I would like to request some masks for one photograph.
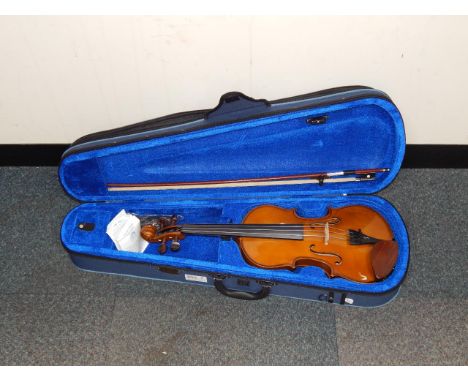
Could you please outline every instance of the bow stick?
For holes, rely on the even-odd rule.
[[[229,180],[219,180],[179,182],[169,183],[111,183],[107,184],[108,191],[139,191],[193,189],[202,188],[217,188],[240,187],[265,186],[290,185],[310,184],[317,183],[321,185],[324,183],[332,183],[356,181],[367,181],[375,179],[375,174],[385,172],[389,172],[390,168],[378,168],[374,169],[348,170],[332,172],[279,176],[255,178],[248,178]]]

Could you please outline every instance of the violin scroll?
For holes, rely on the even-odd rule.
[[[142,219],[140,234],[143,239],[151,243],[160,243],[158,251],[161,255],[167,252],[167,242],[171,241],[170,247],[171,251],[178,251],[181,246],[180,242],[184,237],[180,227],[177,224],[177,217],[176,215],[168,217],[164,216],[158,217],[147,217]]]
[[[147,241],[150,242],[154,242],[158,235],[158,233],[155,227],[151,225],[146,225],[142,227],[140,233],[142,238]]]

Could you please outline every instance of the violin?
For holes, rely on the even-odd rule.
[[[357,205],[338,208],[329,208],[325,216],[317,218],[305,218],[298,215],[295,209],[286,209],[271,205],[262,205],[251,210],[245,217],[242,224],[177,224],[177,216],[152,217],[142,221],[141,237],[151,243],[159,243],[159,253],[166,253],[168,241],[173,252],[178,250],[185,235],[203,235],[234,238],[238,245],[244,258],[250,265],[265,269],[286,269],[293,270],[299,267],[312,266],[320,267],[329,278],[338,277],[357,282],[370,283],[384,279],[392,272],[398,256],[398,245],[388,224],[381,215],[369,207]]]

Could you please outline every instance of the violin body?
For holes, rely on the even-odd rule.
[[[255,208],[248,213],[243,222],[245,224],[286,224],[303,225],[304,240],[242,237],[238,238],[239,245],[245,258],[250,264],[261,268],[272,269],[292,269],[305,266],[317,266],[323,269],[329,277],[341,277],[349,280],[366,283],[377,281],[388,276],[393,269],[398,255],[398,245],[393,239],[393,234],[388,224],[380,214],[370,208],[363,206],[352,206],[335,209],[329,208],[328,213],[320,218],[304,218],[297,215],[295,209],[285,209],[269,205]],[[350,232],[363,233],[353,241]]]

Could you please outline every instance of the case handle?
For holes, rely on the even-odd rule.
[[[222,294],[226,296],[238,299],[247,300],[257,300],[265,298],[269,295],[271,290],[271,286],[269,285],[262,286],[261,290],[257,292],[252,292],[235,290],[227,288],[224,284],[222,279],[214,278],[214,284],[215,288]]]
[[[240,117],[247,117],[251,115],[267,111],[270,107],[270,103],[264,99],[257,100],[247,96],[240,92],[230,92],[221,96],[219,104],[213,109],[205,114],[205,119],[210,120],[218,120],[226,117],[227,116],[236,118],[237,114]]]

